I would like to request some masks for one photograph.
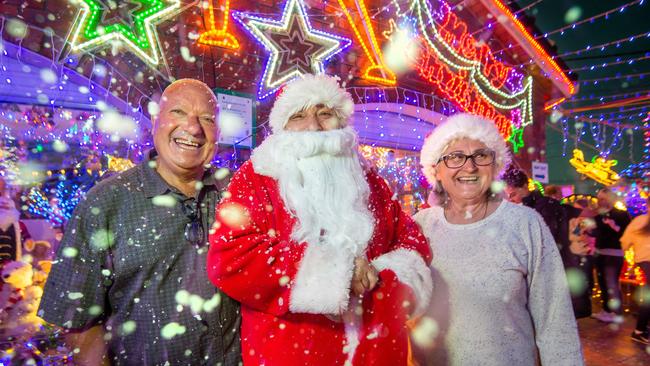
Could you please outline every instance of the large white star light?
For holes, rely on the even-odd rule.
[[[234,18],[264,46],[270,53],[263,75],[258,87],[258,98],[262,99],[278,90],[283,84],[292,79],[308,73],[324,73],[324,63],[333,56],[350,46],[351,40],[346,38],[313,29],[310,23],[304,6],[301,0],[288,0],[283,10],[280,21],[254,16],[239,12],[233,13]]]

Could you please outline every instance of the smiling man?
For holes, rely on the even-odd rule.
[[[154,148],[144,162],[129,170],[97,184],[78,206],[67,226],[46,286],[38,314],[45,320],[71,330],[66,340],[80,351],[73,356],[76,365],[116,364],[121,365],[194,365],[205,364],[236,365],[240,362],[239,331],[239,305],[212,285],[206,276],[207,232],[215,216],[215,206],[227,182],[216,178],[207,167],[214,155],[218,133],[216,122],[217,103],[214,95],[206,84],[196,80],[186,79],[174,82],[163,93],[160,104],[160,113],[153,120]]]

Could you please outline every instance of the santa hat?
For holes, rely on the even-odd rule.
[[[351,95],[340,86],[338,77],[321,74],[318,75],[306,74],[301,77],[294,80],[287,84],[280,95],[276,100],[270,114],[269,120],[273,132],[278,132],[282,131],[290,116],[308,107],[321,104],[333,109],[341,119],[341,127],[347,126],[354,111],[354,104]]]
[[[427,136],[423,144],[420,155],[420,162],[423,168],[423,172],[428,182],[436,187],[436,181],[434,167],[438,163],[449,144],[458,139],[466,138],[479,141],[483,143],[490,149],[495,151],[495,158],[497,169],[499,172],[510,162],[510,155],[506,144],[502,136],[496,126],[493,122],[482,117],[465,113],[460,113],[450,117],[440,125],[435,128],[432,133]]]

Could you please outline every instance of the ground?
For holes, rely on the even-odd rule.
[[[624,318],[624,323],[618,327],[606,324],[592,318],[584,318],[578,320],[579,331],[583,347],[586,366],[640,366],[650,365],[650,346],[645,346],[639,343],[632,341],[630,337],[635,325],[636,317],[628,314]]]

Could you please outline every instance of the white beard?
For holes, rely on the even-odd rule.
[[[15,204],[11,199],[4,197],[0,197],[0,207],[9,207],[7,208],[0,208],[0,228],[5,232],[12,224],[18,223],[20,213],[15,209]]]
[[[350,127],[342,129],[319,132],[292,132],[284,131],[268,137],[254,152],[251,158],[256,172],[277,179],[280,194],[289,212],[297,218],[297,222],[292,231],[292,239],[298,242],[306,242],[311,245],[325,245],[340,249],[348,250],[350,255],[356,256],[363,253],[374,230],[375,220],[368,208],[368,199],[370,192],[357,150],[356,132]]]

